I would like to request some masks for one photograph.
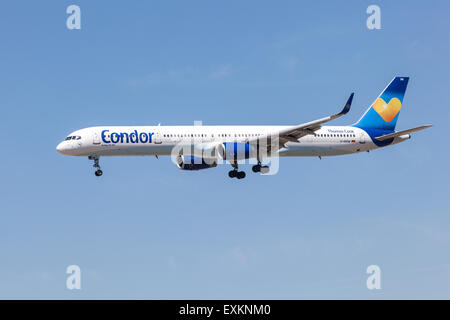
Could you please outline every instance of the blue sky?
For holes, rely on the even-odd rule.
[[[449,91],[450,22],[448,1],[279,1],[138,1],[59,1],[3,1],[0,12],[0,109],[1,155],[0,214],[0,298],[142,298],[155,299],[186,298],[262,298],[266,299],[337,298],[450,298],[450,220],[447,128],[450,114],[447,100]],[[228,179],[226,166],[199,172],[182,172],[167,158],[102,158],[103,178],[95,178],[90,160],[59,155],[54,148],[70,131],[94,125],[188,125],[199,119],[205,124],[285,125],[306,122],[339,111],[352,91],[356,92],[351,112],[331,124],[342,125],[354,123],[395,75],[411,76],[397,128],[404,129],[432,122],[433,128],[413,135],[413,139],[399,145],[369,153],[324,159],[310,158],[281,159],[279,174],[265,177],[248,172],[245,180]],[[66,29],[66,8],[73,3],[82,7],[82,30]],[[78,264],[82,271],[82,290],[66,290],[67,265]],[[373,3],[381,7],[382,30],[366,29],[366,8]],[[366,289],[366,268],[373,263],[381,267],[381,290]]]

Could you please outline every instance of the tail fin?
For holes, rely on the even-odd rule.
[[[409,79],[409,77],[395,77],[388,85],[355,125],[356,127],[372,129],[378,129],[394,131],[397,120],[398,119],[404,96]]]

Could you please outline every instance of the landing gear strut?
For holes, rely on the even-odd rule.
[[[103,173],[101,169],[100,168],[99,161],[99,157],[97,156],[88,156],[89,160],[94,160],[94,164],[93,167],[97,169],[95,172],[95,176],[100,177],[98,176],[102,176]]]
[[[229,171],[228,174],[230,178],[234,178],[241,179],[245,178],[246,175],[244,171],[238,171],[238,167],[237,162],[233,162],[232,165],[234,169]]]

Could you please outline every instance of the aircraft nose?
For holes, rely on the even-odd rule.
[[[62,142],[58,144],[56,148],[57,152],[62,153],[60,154],[64,154],[65,147],[64,146],[64,142]]]

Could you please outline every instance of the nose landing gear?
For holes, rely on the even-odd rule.
[[[94,164],[93,167],[98,169],[95,172],[95,176],[99,177],[102,176],[103,173],[101,169],[100,168],[99,161],[99,157],[97,156],[88,156],[89,160],[94,160]]]

